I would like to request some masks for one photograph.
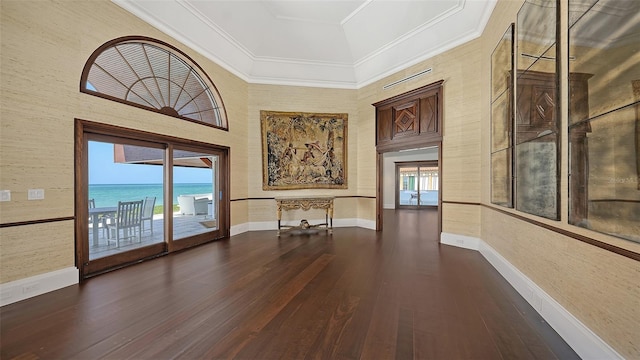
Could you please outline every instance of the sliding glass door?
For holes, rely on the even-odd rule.
[[[173,245],[174,249],[183,248],[186,244],[193,245],[207,241],[208,237],[201,234],[217,233],[219,229],[219,223],[218,219],[220,194],[218,177],[220,158],[220,154],[216,152],[191,151],[183,148],[174,148],[173,153],[173,204],[174,208],[173,215],[173,233],[172,240],[177,241]]]
[[[88,185],[87,189],[88,207],[88,224],[87,233],[89,261],[145,247],[154,244],[161,244],[165,242],[163,221],[164,188],[163,171],[165,150],[159,144],[136,142],[137,145],[116,139],[103,138],[103,141],[88,140]]]
[[[224,237],[229,236],[228,161],[228,148],[134,131],[126,131],[122,137],[122,130],[99,124],[78,121],[77,126],[82,132],[76,146],[76,255],[82,276],[86,277],[112,269]]]
[[[426,162],[402,163],[396,163],[396,208],[417,208],[438,206],[439,172],[437,162],[431,161]]]

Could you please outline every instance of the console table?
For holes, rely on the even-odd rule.
[[[292,230],[297,229],[306,229],[310,227],[315,227],[324,226],[325,230],[330,234],[332,234],[333,203],[334,197],[332,196],[301,196],[299,197],[276,197],[275,199],[277,206],[278,236],[280,236],[282,229]],[[294,210],[297,209],[301,209],[305,211],[312,209],[325,209],[325,223],[313,225],[303,225],[297,226],[285,225],[281,225],[282,211]]]

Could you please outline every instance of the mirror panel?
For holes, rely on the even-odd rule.
[[[630,240],[640,242],[640,19],[640,1],[603,0],[569,0],[569,55],[568,62],[570,74],[569,103],[570,181],[569,223]]]
[[[556,71],[556,46],[555,44],[547,48],[542,54],[538,55],[539,57],[535,62],[531,63],[525,71],[520,71],[518,75],[523,75],[528,73],[535,72],[554,74]],[[526,56],[520,53],[520,58],[525,58]]]
[[[492,172],[492,183],[491,202],[494,204],[501,205],[507,207],[513,207],[512,182],[512,153],[511,149],[505,149],[491,154]]]
[[[556,44],[557,9],[557,5],[555,1],[542,2],[538,1],[528,0],[524,2],[518,13],[517,19],[518,47],[517,66],[518,70],[525,71],[539,61],[541,56],[548,52],[549,48]],[[553,54],[551,61],[555,60],[555,54]]]
[[[516,145],[516,156],[518,160],[516,164],[516,209],[528,213],[551,219],[558,219],[558,197],[557,193],[558,185],[557,168],[558,150],[557,145],[558,141],[557,134],[553,133],[539,137],[535,140]]]
[[[508,92],[504,92],[492,105],[492,152],[503,150],[512,146],[511,141],[512,124],[511,107],[510,102],[511,98]]]
[[[513,176],[513,164],[512,160],[513,146],[513,108],[512,104],[513,98],[513,40],[514,24],[511,24],[505,32],[492,53],[491,60],[492,95],[491,110],[491,176],[492,180],[491,197],[491,202],[502,206],[513,207]]]
[[[579,187],[573,188],[572,203],[580,201],[577,197],[585,196],[585,200],[580,202],[584,206],[575,208],[571,206],[570,222],[575,225],[631,240],[640,242],[640,191],[638,187],[638,175],[634,164],[640,152],[636,141],[639,106],[622,108],[581,124],[570,127],[572,152],[580,150],[589,164],[585,173],[579,161],[572,161],[571,177],[583,174],[585,182]],[[586,137],[585,143],[579,143],[576,139]]]
[[[600,0],[590,8],[584,9],[583,1],[571,0],[569,6],[572,15],[578,19],[569,30],[569,69],[570,73],[590,74],[588,95],[589,99],[589,116],[592,118],[637,101],[634,97],[632,89],[632,80],[640,80],[640,22],[637,17],[640,12],[640,1]],[[575,14],[585,10],[580,17]]]
[[[517,42],[516,61],[517,65],[515,119],[515,206],[517,210],[559,221],[559,201],[558,180],[559,176],[558,97],[559,84],[557,71],[558,67],[556,46],[557,32],[558,4],[554,1],[546,2],[526,0],[518,13]]]
[[[497,98],[501,96],[511,88],[513,68],[513,40],[514,24],[511,24],[505,32],[493,51],[491,57],[492,94],[491,99],[493,103]]]

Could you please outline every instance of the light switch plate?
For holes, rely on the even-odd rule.
[[[28,200],[40,200],[44,199],[44,189],[29,189],[28,192]]]
[[[11,201],[11,194],[10,190],[0,190],[0,201],[4,202],[5,201]]]

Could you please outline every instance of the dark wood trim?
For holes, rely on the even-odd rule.
[[[135,252],[124,252],[92,260],[90,262],[83,264],[84,268],[88,273],[82,277],[85,279],[107,272],[122,268],[146,260],[166,255],[168,252],[166,243],[156,243],[136,250]],[[119,265],[112,266],[115,262]]]
[[[172,143],[181,147],[206,147],[210,149],[228,151],[231,149],[227,146],[218,145],[194,140],[185,139],[170,135],[166,135],[147,131],[128,128],[76,118],[76,122],[80,125],[83,132],[89,132],[98,135],[105,135],[111,138],[122,138],[134,141],[140,141],[140,139],[145,139],[143,143],[148,144],[149,142]]]
[[[184,250],[190,248],[204,244],[213,241],[225,238],[225,235],[222,231],[213,231],[215,232],[210,232],[188,237],[188,238],[177,239],[173,239],[168,243],[170,244],[169,248],[171,253]]]
[[[561,61],[556,60],[556,77],[555,81],[556,89],[555,95],[556,109],[556,119],[555,130],[557,139],[556,148],[556,219],[552,219],[560,221],[562,219],[561,212],[563,202],[568,200],[568,196],[562,196],[562,169],[561,169],[563,158],[563,142],[568,134],[568,129],[563,129],[564,135],[561,133],[563,116],[568,116],[569,111],[562,108],[561,80],[564,76],[562,69]],[[556,55],[556,59],[562,59],[562,46],[560,46],[561,22],[561,13],[560,8],[561,4],[561,0],[556,0]]]
[[[383,231],[383,215],[384,211],[383,198],[383,185],[384,161],[384,157],[382,152],[376,150],[376,165],[377,169],[376,174],[376,231]]]
[[[634,203],[640,203],[640,200],[622,199],[590,199],[589,202],[615,202]]]
[[[0,228],[6,228],[10,227],[23,226],[39,224],[56,222],[65,221],[70,221],[75,219],[75,217],[73,216],[67,216],[69,217],[64,217],[44,219],[33,220],[16,222],[8,223],[4,223],[0,224]]]
[[[463,205],[467,205],[480,206],[481,204],[482,203],[471,202],[453,201],[442,201],[443,204],[448,204]]]
[[[231,189],[231,151],[229,147],[225,147],[224,149],[220,149],[222,153],[218,161],[218,172],[224,176],[218,176],[219,183],[218,186],[218,190],[223,192],[214,195],[218,197],[220,217],[219,218],[220,223],[219,228],[220,230],[219,237],[224,238],[230,237],[231,219],[230,205]]]
[[[252,197],[250,198],[242,198],[232,199],[229,201],[234,202],[239,201],[243,201],[268,200],[275,200],[275,198],[273,197]]]
[[[361,198],[370,199],[374,199],[377,197],[373,196],[335,196],[335,198]]]
[[[74,252],[75,260],[75,264],[79,271],[79,280],[82,281],[86,272],[85,265],[85,254],[89,254],[88,234],[83,234],[84,230],[84,224],[88,224],[88,212],[80,209],[88,209],[88,166],[85,166],[84,162],[88,157],[88,151],[86,137],[84,129],[87,123],[76,119],[74,123],[74,191],[75,195],[74,208],[74,212],[76,220],[74,226],[74,233],[75,247]]]
[[[403,166],[411,166],[413,165],[422,167],[427,166],[438,166],[438,160],[424,160],[422,161],[401,161],[395,162],[395,164]]]
[[[382,106],[401,100],[407,99],[423,93],[428,91],[437,89],[442,86],[445,80],[440,80],[429,84],[409,91],[377,102],[372,104],[373,106],[378,107]],[[439,109],[442,109],[441,105]]]
[[[442,136],[432,136],[427,139],[416,136],[412,138],[410,137],[402,138],[402,141],[395,142],[390,142],[386,144],[378,145],[376,147],[377,150],[382,153],[391,152],[395,152],[404,150],[408,150],[432,146],[432,145],[442,141]]]
[[[639,253],[613,245],[582,235],[551,225],[505,210],[495,206],[484,204],[479,204],[482,206],[487,208],[515,218],[522,221],[532,224],[568,237],[584,242],[597,247],[640,262],[640,253]]]
[[[399,209],[401,205],[400,204],[400,198],[399,200],[400,194],[399,187],[400,169],[405,162],[395,162],[394,167],[394,183],[395,209]],[[414,208],[413,206],[409,207],[407,204],[407,208]],[[415,208],[417,208],[419,204],[416,204]],[[411,162],[406,162],[409,163]]]
[[[442,235],[443,213],[442,206],[443,202],[442,198],[443,178],[443,142],[441,139],[438,145],[438,182],[439,180],[438,189],[438,227],[437,240],[440,244]],[[444,129],[444,116],[441,124]],[[441,102],[439,106],[443,105]]]
[[[163,174],[165,181],[169,184],[173,184],[173,159],[170,155],[174,150],[174,143],[169,143],[166,149],[165,159],[167,163],[164,167],[164,174]],[[174,229],[173,225],[173,221],[164,221],[164,230],[166,246],[166,252],[171,253],[175,250],[174,248],[173,233]],[[169,199],[173,199],[173,186],[164,186],[164,196]],[[165,218],[173,217],[172,210],[165,206],[163,209]],[[166,241],[167,237],[171,238],[171,241]],[[171,234],[168,237],[167,234]]]
[[[372,104],[376,109],[376,125],[375,140],[376,150],[381,153],[424,147],[428,143],[436,143],[442,141],[443,127],[443,90],[442,86],[444,79]],[[400,115],[407,106],[413,110],[415,117],[409,122],[413,124],[405,131],[397,132],[395,125],[395,115]],[[422,128],[428,124],[423,123],[427,114],[433,114],[433,129]],[[425,99],[435,97],[435,102],[432,109],[422,104]]]
[[[253,197],[249,198],[241,198],[233,199],[229,200],[232,202],[239,201],[243,201],[264,200],[275,200],[275,197]],[[374,199],[377,197],[373,196],[361,196],[357,195],[349,196],[351,195],[347,195],[345,196],[334,196],[334,198],[339,199],[360,198],[370,199]]]

